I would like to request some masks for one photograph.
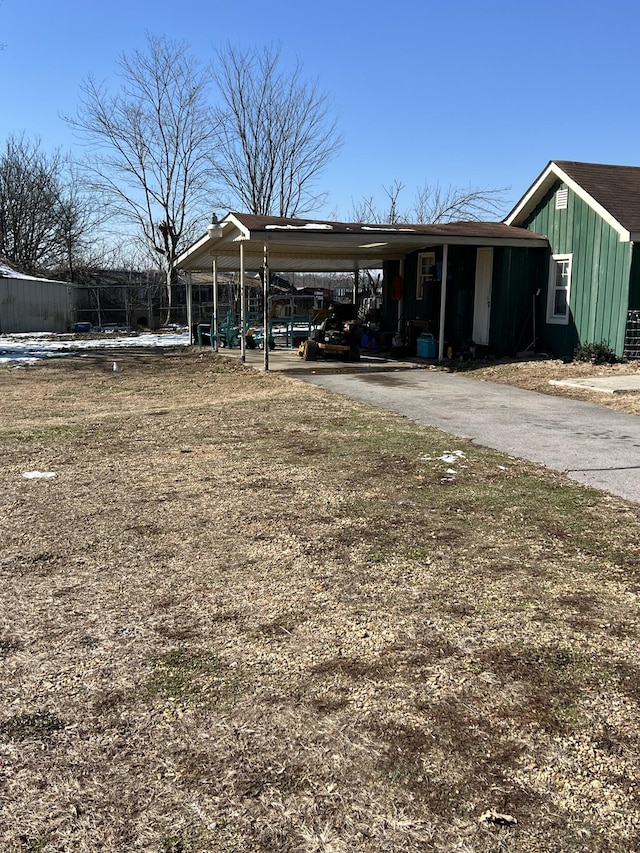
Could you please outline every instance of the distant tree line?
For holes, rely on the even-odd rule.
[[[83,158],[72,161],[58,152],[47,154],[39,141],[12,134],[0,156],[0,255],[24,271],[53,273],[76,280],[83,270],[105,258],[95,234],[105,234],[112,247],[118,244],[111,234],[119,229],[128,236],[131,254],[165,271],[169,317],[176,258],[203,230],[213,210],[228,209],[265,215],[294,216],[312,212],[325,198],[317,186],[320,175],[340,148],[341,138],[330,116],[327,97],[315,82],[304,79],[300,65],[290,72],[283,69],[279,49],[245,50],[228,45],[217,52],[213,65],[203,67],[185,44],[149,34],[145,50],[120,55],[117,64],[120,85],[113,91],[90,76],[83,83],[76,113],[65,118],[83,143]]]
[[[309,215],[327,200],[319,178],[340,149],[343,140],[331,113],[329,98],[316,81],[305,79],[300,64],[284,69],[279,48],[242,49],[229,44],[216,52],[213,62],[204,67],[184,43],[148,34],[145,49],[121,55],[117,62],[118,85],[115,90],[89,76],[82,85],[76,113],[64,118],[83,143],[81,159],[44,151],[40,140],[30,141],[23,135],[11,135],[0,153],[0,255],[29,274],[42,272],[81,281],[83,272],[110,261],[121,267],[144,264],[164,270],[169,321],[177,257],[203,230],[213,209],[288,217]],[[425,185],[417,212],[432,219],[477,218],[496,209],[500,190],[430,190]],[[357,205],[357,219],[373,221],[401,221],[410,215],[398,207],[399,182],[386,189],[389,211],[369,197]],[[122,257],[124,243],[129,260]]]

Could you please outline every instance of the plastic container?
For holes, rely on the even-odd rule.
[[[436,357],[436,341],[434,335],[427,333],[422,333],[417,340],[417,356],[421,358],[432,359]]]

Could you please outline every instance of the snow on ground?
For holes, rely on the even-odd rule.
[[[188,346],[190,342],[188,330],[178,330],[174,332],[154,333],[145,333],[123,336],[115,334],[106,334],[100,337],[89,339],[68,337],[68,335],[52,335],[48,333],[35,333],[0,336],[0,364],[24,365],[37,363],[40,359],[81,354],[85,351],[108,348],[119,349],[130,347],[165,347]]]

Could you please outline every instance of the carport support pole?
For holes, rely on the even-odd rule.
[[[214,255],[212,263],[213,293],[213,332],[215,337],[214,350],[217,353],[219,348],[218,331],[218,282],[217,257]]]
[[[448,244],[444,244],[443,248],[441,282],[441,300],[440,311],[439,334],[438,359],[441,362],[444,358],[445,324],[447,285],[448,249]]]
[[[189,340],[191,345],[193,338],[193,322],[192,299],[192,274],[189,270],[187,274],[186,283],[186,293],[187,327],[189,331]],[[125,302],[127,293],[125,289]],[[197,333],[195,342],[197,344]]]
[[[263,336],[264,342],[263,346],[264,362],[264,371],[268,373],[269,367],[269,308],[268,304],[269,288],[269,253],[268,246],[265,242],[264,247],[263,280]]]
[[[359,266],[357,261],[354,266],[354,280],[353,293],[354,315],[354,321],[356,321],[358,316],[358,302],[359,280]]]
[[[240,312],[241,316],[240,323],[241,362],[246,362],[246,343],[245,339],[246,331],[246,300],[245,277],[245,266],[244,243],[240,241],[240,252],[239,250],[240,266],[239,274],[240,280]]]
[[[403,327],[403,315],[404,307],[403,303],[404,295],[404,289],[402,286],[400,297],[397,302],[397,331],[401,336],[404,343],[406,340],[405,333],[406,331],[408,337],[408,327],[405,331]],[[404,278],[404,260],[400,258],[398,273],[402,282]]]

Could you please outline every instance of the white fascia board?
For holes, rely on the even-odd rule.
[[[620,242],[628,242],[631,238],[630,232],[587,192],[554,162],[552,161],[504,221],[508,226],[519,220],[523,212],[529,212],[529,208],[534,208],[532,202],[541,196],[557,180],[561,181],[596,212],[606,222],[619,234]]]
[[[249,230],[233,213],[229,213],[220,223],[223,228],[227,224],[233,224],[239,233],[233,239],[234,241],[243,240],[247,240],[251,238],[251,234]]]
[[[212,256],[217,251],[216,247],[223,241],[227,242],[227,239],[230,225],[234,225],[237,229],[247,236],[239,239],[248,239],[248,233],[244,227],[236,218],[229,214],[219,223],[220,227],[220,236],[212,237],[208,232],[184,251],[180,255],[174,263],[174,268],[180,268],[187,264],[186,269],[190,268],[188,262],[195,258],[197,263],[198,256]]]
[[[178,268],[194,254],[203,248],[209,240],[207,233],[205,235],[181,253],[173,264],[174,268]]]
[[[528,209],[533,199],[542,194],[541,190],[546,189],[546,185],[549,183],[549,179],[554,173],[553,166],[555,165],[551,162],[539,177],[520,200],[516,206],[504,220],[504,224],[511,225],[520,219],[522,213]]]

